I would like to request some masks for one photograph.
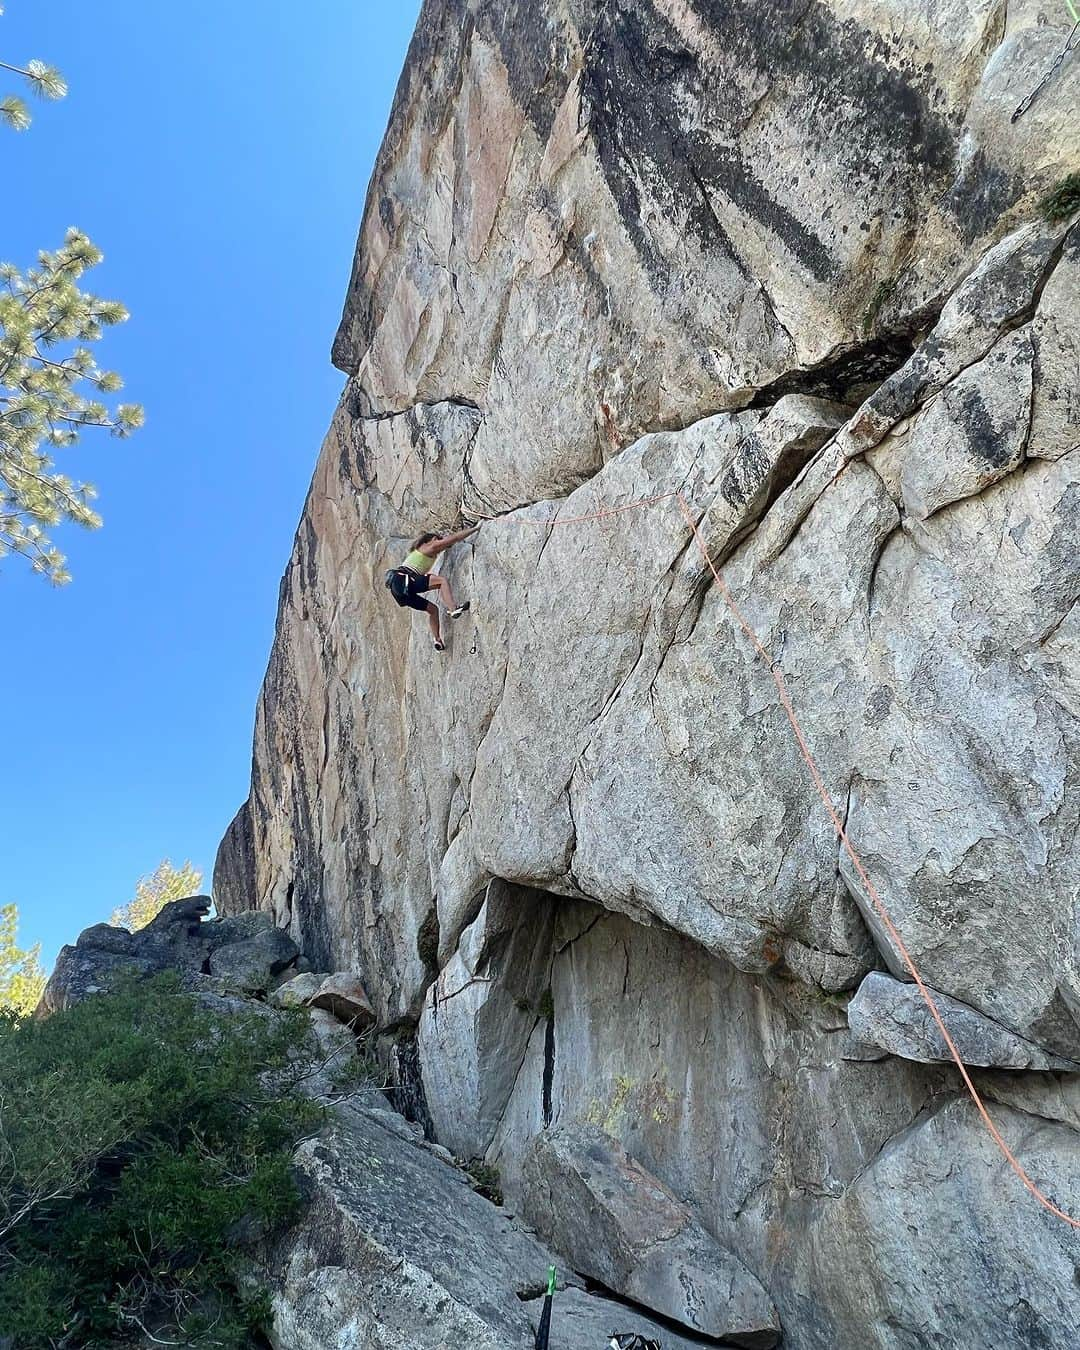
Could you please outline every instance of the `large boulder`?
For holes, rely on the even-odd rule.
[[[275,988],[270,997],[270,1002],[279,1007],[305,1007],[324,1010],[359,1033],[371,1027],[376,1019],[363,987],[351,972],[339,972],[332,974],[305,972],[296,975]]]
[[[1076,1317],[1075,1269],[1080,1261],[1080,1234],[1031,1201],[1006,1168],[989,1134],[973,1127],[974,1107],[964,1098],[952,1098],[891,1144],[874,1166],[855,1180],[826,1219],[812,1228],[798,1260],[803,1288],[808,1291],[809,1345],[859,1344],[871,1350],[897,1350],[899,1346],[999,1347],[1020,1350],[1067,1345],[1076,1333],[1064,1330]],[[1075,1129],[1003,1106],[993,1106],[995,1122],[1009,1146],[1057,1204],[1073,1216],[1080,1212]],[[834,1316],[839,1304],[863,1307],[863,1333],[852,1343],[848,1320]],[[841,1300],[827,1288],[825,1272],[842,1270],[850,1283]],[[1032,1300],[1033,1280],[1043,1293]],[[888,1271],[888,1279],[875,1279],[877,1270]]]
[[[775,1310],[764,1289],[740,1260],[704,1231],[689,1209],[626,1153],[618,1141],[594,1126],[562,1127],[540,1135],[524,1167],[524,1210],[539,1233],[566,1253],[578,1271],[607,1288],[698,1334],[742,1346],[766,1349],[778,1344],[780,1329]]]
[[[269,927],[249,937],[217,947],[209,953],[208,964],[209,973],[240,989],[249,992],[266,991],[270,986],[273,978],[293,962],[300,953],[296,944],[280,929]]]
[[[68,944],[62,948],[38,1006],[38,1015],[45,1015],[71,1006],[92,995],[106,991],[119,979],[155,974],[169,969],[199,972],[205,963],[206,951],[199,935],[211,905],[210,897],[196,896],[168,903],[151,922],[136,933],[106,924],[94,925],[82,932],[74,945]]]
[[[685,1338],[666,1323],[657,1323],[639,1308],[570,1286],[557,1294],[552,1304],[550,1343],[559,1350],[609,1350],[615,1337],[641,1337],[640,1344],[657,1346],[662,1350],[701,1350],[703,1342],[698,1338]],[[529,1304],[530,1315],[538,1321],[542,1304],[537,1300]],[[629,1344],[628,1339],[617,1344]]]
[[[375,1015],[364,989],[358,978],[352,972],[337,972],[324,977],[315,993],[307,1000],[308,1006],[327,1011],[340,1021],[349,1024],[356,1032],[362,1032],[372,1026],[375,1020]]]
[[[310,1001],[318,991],[326,977],[323,973],[311,972],[303,972],[292,976],[275,987],[267,999],[273,1007],[292,1008],[310,1005]]]

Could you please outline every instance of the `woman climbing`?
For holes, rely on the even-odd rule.
[[[386,574],[386,583],[398,605],[427,613],[436,651],[443,651],[446,647],[441,637],[439,614],[436,605],[422,598],[424,593],[434,589],[438,591],[452,619],[456,619],[469,609],[469,600],[456,606],[449,580],[432,572],[436,558],[443,552],[476,533],[480,527],[476,526],[453,534],[442,536],[429,532],[420,535],[413,543],[412,550],[401,565]]]

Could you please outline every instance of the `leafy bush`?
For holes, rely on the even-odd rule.
[[[210,1011],[170,973],[84,1003],[41,1022],[0,1017],[0,1326],[17,1350],[145,1343],[149,1334],[179,1345],[229,1348],[252,1345],[267,1317],[267,1296],[251,1286],[246,1248],[296,1216],[301,1200],[289,1163],[295,1142],[317,1125],[321,1110],[294,1090],[310,1071],[313,1055],[306,1015]]]

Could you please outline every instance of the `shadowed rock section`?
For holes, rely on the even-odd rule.
[[[85,930],[74,945],[63,946],[40,1002],[37,1014],[42,1017],[69,1007],[92,995],[108,992],[118,981],[141,978],[171,969],[185,973],[189,988],[248,993],[262,992],[271,987],[278,975],[294,966],[300,954],[297,945],[262,912],[255,911],[207,921],[211,903],[209,896],[196,896],[167,903],[149,924],[134,932],[102,923]]]

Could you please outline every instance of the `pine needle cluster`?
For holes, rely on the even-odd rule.
[[[75,445],[86,427],[101,427],[123,437],[142,424],[143,414],[138,405],[121,403],[110,408],[104,398],[123,386],[118,374],[99,368],[89,345],[99,340],[106,329],[128,318],[124,305],[79,289],[84,272],[99,263],[102,255],[86,236],[72,227],[59,250],[39,252],[38,265],[22,273],[14,264],[0,263],[0,557],[12,552],[27,556],[35,570],[59,585],[69,580],[64,557],[50,540],[49,530],[66,520],[93,529],[102,522],[92,505],[96,492],[92,485],[55,472],[51,452]]]
[[[36,97],[49,100],[63,99],[69,90],[63,75],[55,68],[38,59],[31,59],[21,66],[0,62],[0,68],[21,77],[31,94]],[[0,96],[0,120],[13,130],[24,131],[30,126],[32,118],[26,101],[18,95],[9,94]],[[0,5],[0,16],[4,9]]]
[[[132,403],[109,404],[108,397],[123,387],[118,374],[99,368],[90,347],[106,330],[129,317],[123,305],[80,289],[80,278],[103,257],[83,232],[70,228],[59,250],[39,252],[37,266],[23,272],[12,263],[0,263],[0,559],[11,553],[27,557],[35,571],[58,585],[70,580],[65,558],[50,538],[50,531],[65,521],[96,529],[102,520],[93,507],[95,487],[55,471],[52,452],[75,445],[86,427],[101,427],[123,437],[143,423],[143,409]],[[33,95],[46,99],[64,98],[68,84],[58,70],[35,58],[20,66],[0,61],[0,68],[22,78]],[[0,97],[0,122],[20,131],[31,125],[26,101],[11,94]]]

